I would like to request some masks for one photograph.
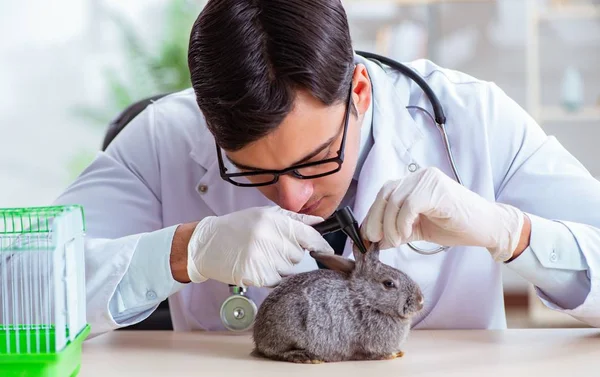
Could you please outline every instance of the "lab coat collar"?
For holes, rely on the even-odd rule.
[[[411,91],[412,83],[409,78],[394,71],[388,72],[376,63],[358,56],[356,60],[366,66],[373,86],[373,139],[374,143],[367,156],[359,175],[356,197],[361,199],[355,201],[353,211],[358,223],[362,222],[379,191],[388,180],[400,179],[408,173],[408,164],[416,163],[410,153],[412,147],[424,137],[420,125],[415,122],[406,106],[411,104],[412,100],[417,100],[418,96],[411,97]]]
[[[216,150],[214,138],[206,127],[202,127],[202,131],[189,156],[205,170],[198,179],[196,185],[196,191],[216,216],[220,216],[251,207],[272,206],[276,204],[266,198],[257,188],[251,187],[238,187],[228,182],[221,178],[218,161],[216,155]]]

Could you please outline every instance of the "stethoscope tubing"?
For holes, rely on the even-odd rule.
[[[373,53],[362,51],[356,51],[357,54],[377,62],[382,62],[404,74],[417,83],[427,96],[430,102],[434,112],[434,116],[421,107],[414,106],[427,113],[434,122],[441,134],[444,144],[448,160],[454,175],[459,184],[463,184],[461,179],[452,153],[450,144],[445,125],[446,119],[441,103],[431,88],[417,72],[402,64],[392,59]],[[409,242],[407,245],[414,251],[423,255],[433,255],[448,249],[448,246],[440,246],[432,250],[428,250],[422,249]]]
[[[446,119],[443,109],[440,102],[431,88],[419,74],[408,67],[392,59],[373,53],[362,51],[356,51],[357,54],[369,59],[374,60],[378,63],[382,62],[406,75],[411,79],[417,83],[426,94],[432,106],[435,116],[431,116],[425,109],[418,107],[419,109],[424,111],[432,118],[441,134],[445,148],[447,157],[455,177],[459,184],[463,185],[452,152],[445,125]],[[418,247],[411,243],[407,245],[414,251],[423,255],[432,255],[448,249],[448,246],[440,246],[433,250],[426,250]],[[228,300],[232,297],[241,296],[245,294],[241,291],[235,285],[229,285],[233,295]],[[232,325],[225,324],[227,328],[232,329]],[[220,311],[224,311],[224,306],[222,306]],[[224,317],[221,313],[222,321]],[[247,300],[251,300],[244,296]]]

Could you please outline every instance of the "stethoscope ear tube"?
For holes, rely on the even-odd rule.
[[[421,89],[425,92],[433,108],[436,123],[442,125],[446,123],[446,118],[440,102],[431,88],[419,74],[405,65],[387,57],[378,54],[357,50],[356,53],[368,59],[371,59],[382,62],[399,71],[417,83]]]

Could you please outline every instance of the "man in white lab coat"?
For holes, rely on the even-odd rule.
[[[195,23],[191,34],[189,60],[193,88],[163,98],[150,105],[125,128],[54,204],[82,203],[87,223],[86,275],[89,319],[94,335],[142,321],[168,296],[175,330],[222,330],[219,308],[229,294],[228,283],[249,286],[248,294],[258,305],[283,276],[317,268],[307,249],[333,253],[335,248],[310,226],[344,205],[351,205],[366,239],[383,242],[382,261],[405,271],[420,284],[425,296],[424,310],[414,323],[415,328],[506,328],[500,267],[504,263],[536,286],[538,295],[546,305],[594,326],[600,326],[600,185],[555,138],[547,136],[533,120],[495,84],[421,60],[410,63],[438,96],[447,118],[448,137],[464,187],[455,182],[441,136],[431,117],[432,105],[417,84],[395,70],[386,68],[353,53],[345,12],[339,0],[211,0]],[[448,251],[429,256],[414,253],[405,243],[417,240],[452,246]],[[348,240],[338,251],[352,255]]]

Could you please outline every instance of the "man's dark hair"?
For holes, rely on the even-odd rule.
[[[275,129],[292,109],[297,90],[305,90],[326,105],[330,105],[346,101],[354,70],[352,45],[346,14],[340,0],[210,0],[192,27],[188,56],[188,60],[192,83],[199,106],[218,145],[227,150],[237,150],[263,137]]]

